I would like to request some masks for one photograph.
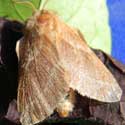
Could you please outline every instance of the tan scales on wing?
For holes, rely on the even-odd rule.
[[[67,25],[62,22],[56,15],[50,12],[44,10],[35,14],[27,23],[26,28],[26,32],[24,37],[22,40],[20,47],[20,59],[19,78],[18,101],[18,108],[21,113],[21,121],[23,125],[31,125],[35,123],[39,122],[43,120],[53,113],[54,110],[57,106],[60,101],[67,95],[69,88],[76,90],[82,95],[94,99],[105,102],[112,102],[119,101],[121,96],[122,92],[119,86],[114,78],[111,74],[95,55],[90,49],[77,32],[77,31],[71,28]]]

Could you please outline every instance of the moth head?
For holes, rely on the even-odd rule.
[[[33,16],[28,19],[26,23],[26,28],[29,32],[30,31],[35,28],[39,28],[38,29],[42,27],[44,25],[45,26],[46,25],[47,26],[53,23],[56,19],[55,20],[55,15],[53,14],[54,13],[46,10],[40,10],[42,11],[38,11],[33,14]]]

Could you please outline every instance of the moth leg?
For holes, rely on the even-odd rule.
[[[73,110],[76,98],[75,100],[75,91],[71,89],[70,90],[68,96],[66,97],[59,103],[57,108],[56,109],[56,110],[58,113],[60,117],[68,117],[69,115]]]

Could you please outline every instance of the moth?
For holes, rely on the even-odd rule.
[[[85,41],[77,31],[66,24],[56,15],[52,12],[44,10],[37,12],[28,20],[26,24],[24,36],[21,40],[19,46],[19,82],[17,104],[18,102],[18,110],[21,114],[21,121],[22,125],[32,125],[44,120],[53,113],[55,109],[63,117],[67,116],[69,112],[73,109],[75,101],[73,92],[77,91],[80,95],[103,102],[116,102],[120,100],[122,93],[121,89],[113,76],[103,64],[96,56],[91,50],[88,46]]]

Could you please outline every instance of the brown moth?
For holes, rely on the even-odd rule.
[[[65,100],[66,97],[69,93],[71,89],[76,91],[83,96],[97,100],[103,102],[115,102],[120,100],[122,93],[122,91],[113,76],[91,50],[86,43],[80,36],[78,32],[64,23],[53,13],[48,11],[43,10],[35,13],[27,22],[25,34],[20,43],[19,48],[19,59],[20,57],[19,66],[19,77],[18,100],[18,109],[21,114],[21,119],[22,125],[32,125],[41,121],[42,121],[53,113],[53,112],[57,107],[57,112],[67,115],[66,110],[71,111],[71,109],[64,109],[64,107],[73,107],[72,101],[66,103]]]

